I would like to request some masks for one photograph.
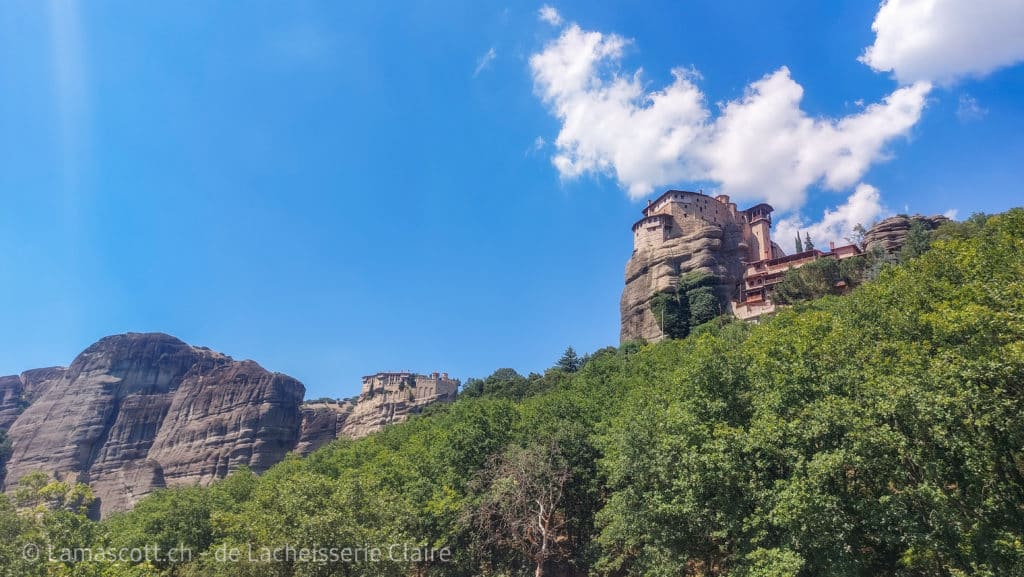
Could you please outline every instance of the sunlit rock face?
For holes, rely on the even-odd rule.
[[[762,203],[741,211],[726,194],[712,197],[699,192],[668,190],[642,210],[643,217],[632,225],[633,252],[626,266],[625,284],[620,303],[620,342],[639,339],[654,341],[664,338],[660,322],[652,313],[650,303],[659,293],[675,291],[681,275],[695,271],[711,275],[717,280],[716,292],[722,312],[729,310],[729,303],[737,294],[744,272],[745,263],[777,258],[785,255],[770,238],[772,206]]]
[[[620,304],[621,324],[620,341],[625,342],[638,339],[657,341],[664,337],[660,324],[651,311],[650,302],[659,293],[674,290],[681,275],[693,271],[699,271],[714,275],[719,280],[718,293],[721,303],[727,303],[743,274],[742,259],[748,254],[740,226],[730,224],[694,223],[686,234],[666,240],[655,247],[637,250],[626,264],[625,285]]]
[[[209,349],[190,346],[169,335],[131,333],[104,338],[81,353],[67,369],[48,369],[0,379],[0,419],[7,423],[13,451],[6,465],[5,487],[13,487],[24,474],[39,470],[58,477],[89,483],[98,497],[102,514],[130,508],[138,499],[161,487],[196,483],[206,484],[244,465],[260,472],[282,459],[296,446],[300,432],[304,386],[294,378],[267,371],[253,361],[238,361]]]
[[[353,438],[358,438],[379,430],[390,424],[406,420],[409,416],[419,413],[428,405],[455,401],[460,384],[458,380],[449,378],[447,374],[435,373],[428,375],[414,374],[406,372],[383,372],[364,377],[362,391],[341,429],[342,435]]]
[[[19,375],[0,377],[0,429],[7,430],[13,447],[0,480],[9,491],[29,472],[42,471],[57,478],[89,484],[98,498],[100,515],[131,508],[139,499],[159,488],[187,485],[206,485],[243,466],[260,473],[292,453],[307,454],[341,437],[358,438],[402,421],[433,403],[454,401],[460,382],[443,374],[380,373],[364,378],[360,396],[342,401],[303,403],[305,386],[293,377],[268,371],[252,360],[237,360],[204,347],[194,347],[166,334],[128,334],[106,337],[85,350],[66,368],[33,369]]]

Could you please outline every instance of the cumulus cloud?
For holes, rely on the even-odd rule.
[[[585,30],[573,23],[529,60],[536,91],[562,124],[552,161],[562,177],[571,179],[590,172],[613,176],[634,200],[652,192],[656,187],[683,181],[712,181],[720,191],[742,200],[766,200],[782,211],[802,206],[808,186],[819,184],[835,191],[853,186],[872,164],[886,158],[885,146],[895,138],[906,134],[919,118],[931,86],[925,82],[898,89],[883,100],[847,117],[836,119],[810,117],[800,107],[803,91],[785,66],[750,85],[742,98],[725,104],[716,118],[708,108],[697,71],[680,68],[673,70],[673,82],[661,90],[647,91],[640,70],[628,75],[618,69],[627,40],[617,35]]]
[[[852,236],[854,227],[858,224],[868,227],[886,213],[878,188],[862,183],[857,185],[854,191],[843,204],[833,209],[826,209],[820,221],[808,222],[799,215],[793,215],[776,221],[773,225],[773,238],[785,252],[792,253],[792,240],[799,233],[803,239],[805,234],[809,234],[816,247],[825,251],[831,241],[839,245],[846,244],[846,239]]]
[[[878,71],[891,71],[900,82],[907,84],[920,81],[931,81],[947,85],[964,76],[983,76],[998,68],[1024,61],[1024,2],[1017,0],[886,0],[877,13],[871,29],[876,33],[876,40],[863,54],[860,60]]]
[[[803,205],[805,189],[818,183],[831,190],[843,190],[855,185],[872,164],[886,158],[885,145],[894,138],[906,134],[919,120],[930,87],[925,83],[898,89],[879,103],[871,104],[858,113],[838,119],[811,118],[800,107],[804,89],[791,78],[788,70],[783,68],[750,85],[743,99],[728,103],[710,130],[710,137],[699,154],[705,161],[710,179],[721,183],[723,191],[744,198],[766,195],[783,210]]]
[[[538,12],[538,16],[540,20],[554,26],[560,26],[563,22],[562,16],[560,14],[555,8],[549,5],[543,5]]]
[[[481,56],[474,71],[473,76],[476,77],[490,65],[494,61],[497,56],[495,48],[491,47],[485,54]]]

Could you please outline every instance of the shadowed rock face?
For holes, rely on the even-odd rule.
[[[303,385],[292,377],[268,372],[253,361],[238,361],[204,348],[193,347],[165,334],[127,334],[104,338],[79,355],[67,369],[43,369],[0,379],[0,427],[7,426],[12,445],[5,483],[9,488],[27,473],[37,470],[90,484],[99,499],[102,514],[129,508],[140,498],[158,488],[179,484],[206,483],[244,465],[260,472],[284,458],[295,446],[300,433]]]
[[[864,238],[864,249],[869,252],[877,248],[888,254],[897,254],[905,242],[913,222],[920,222],[926,230],[934,230],[944,223],[950,221],[947,217],[939,215],[928,216],[916,215],[911,216],[897,215],[880,221],[868,230]]]

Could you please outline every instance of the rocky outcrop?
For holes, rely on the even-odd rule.
[[[299,436],[304,385],[289,376],[268,372],[253,361],[238,361],[205,348],[192,347],[169,335],[132,333],[104,338],[79,355],[68,368],[34,371],[0,380],[0,414],[18,413],[8,429],[12,444],[5,482],[9,488],[28,472],[37,470],[90,484],[99,499],[102,514],[131,507],[136,500],[158,488],[179,484],[206,483],[244,465],[260,472],[279,461],[295,447]]]
[[[18,375],[0,377],[0,429],[7,430],[27,407],[47,390],[52,383],[58,380],[63,376],[65,369],[60,367],[53,367],[26,371]]]
[[[43,471],[58,478],[88,483],[98,497],[100,514],[127,509],[156,489],[179,485],[206,484],[244,466],[260,473],[294,452],[305,455],[340,437],[359,438],[422,411],[429,404],[454,400],[460,382],[439,374],[381,373],[365,378],[361,396],[340,401],[303,404],[304,385],[292,377],[267,371],[251,360],[238,361],[204,347],[194,347],[166,334],[128,334],[106,337],[82,352],[67,368],[38,369],[0,378],[0,429],[6,429],[13,447],[0,480],[9,490],[28,472]]]
[[[880,221],[868,230],[864,238],[864,249],[869,252],[878,249],[887,254],[894,255],[898,253],[905,242],[913,222],[920,222],[926,230],[934,230],[944,223],[950,221],[947,217],[939,215],[928,216],[916,215],[911,216],[903,215],[897,215]]]
[[[302,406],[302,421],[299,441],[295,448],[296,452],[302,455],[308,454],[338,438],[345,436],[345,425],[356,404],[355,399],[346,399],[338,402],[329,402],[307,403]]]
[[[749,251],[739,227],[731,224],[719,225],[708,222],[697,223],[687,234],[666,240],[660,245],[635,251],[626,266],[625,277],[626,285],[621,298],[620,309],[622,322],[620,338],[622,342],[638,339],[656,341],[663,338],[663,333],[650,308],[650,302],[658,293],[674,290],[681,275],[695,270],[714,275],[719,281],[717,292],[724,311],[728,310],[727,305],[743,275],[742,260]]]
[[[417,375],[409,373],[380,373],[363,378],[363,390],[341,428],[341,434],[347,437],[358,438],[379,430],[390,424],[406,420],[409,416],[421,412],[426,406],[436,403],[450,402],[455,400],[460,384],[458,380],[449,379],[447,374]]]

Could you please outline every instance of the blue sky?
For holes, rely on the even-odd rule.
[[[1024,74],[1014,1],[992,0],[989,17],[957,14],[973,4],[951,1],[922,25],[903,0],[885,10],[866,2],[558,2],[539,19],[541,5],[482,2],[348,3],[148,3],[15,0],[0,10],[0,374],[67,362],[104,334],[159,330],[292,375],[306,383],[308,397],[354,395],[361,375],[383,370],[447,371],[458,377],[484,376],[500,366],[535,372],[550,366],[568,344],[584,352],[617,343],[623,267],[631,252],[630,228],[646,198],[670,187],[732,192],[745,204],[762,199],[786,206],[779,224],[834,237],[852,218],[893,213],[995,212],[1020,204],[1024,161]],[[899,44],[905,28],[934,25],[938,47],[970,46],[952,57],[940,48],[915,54]],[[747,122],[773,94],[796,94],[792,123]],[[703,103],[685,112],[657,108],[647,96],[676,86],[665,101]],[[562,85],[575,61],[593,66],[575,85]],[[681,143],[664,127],[699,127],[694,141]],[[595,101],[611,112],[594,120],[587,112]],[[589,62],[574,39],[595,41]],[[767,163],[758,148],[778,140]],[[635,92],[609,96],[616,85]],[[875,56],[857,60],[874,44]]]

